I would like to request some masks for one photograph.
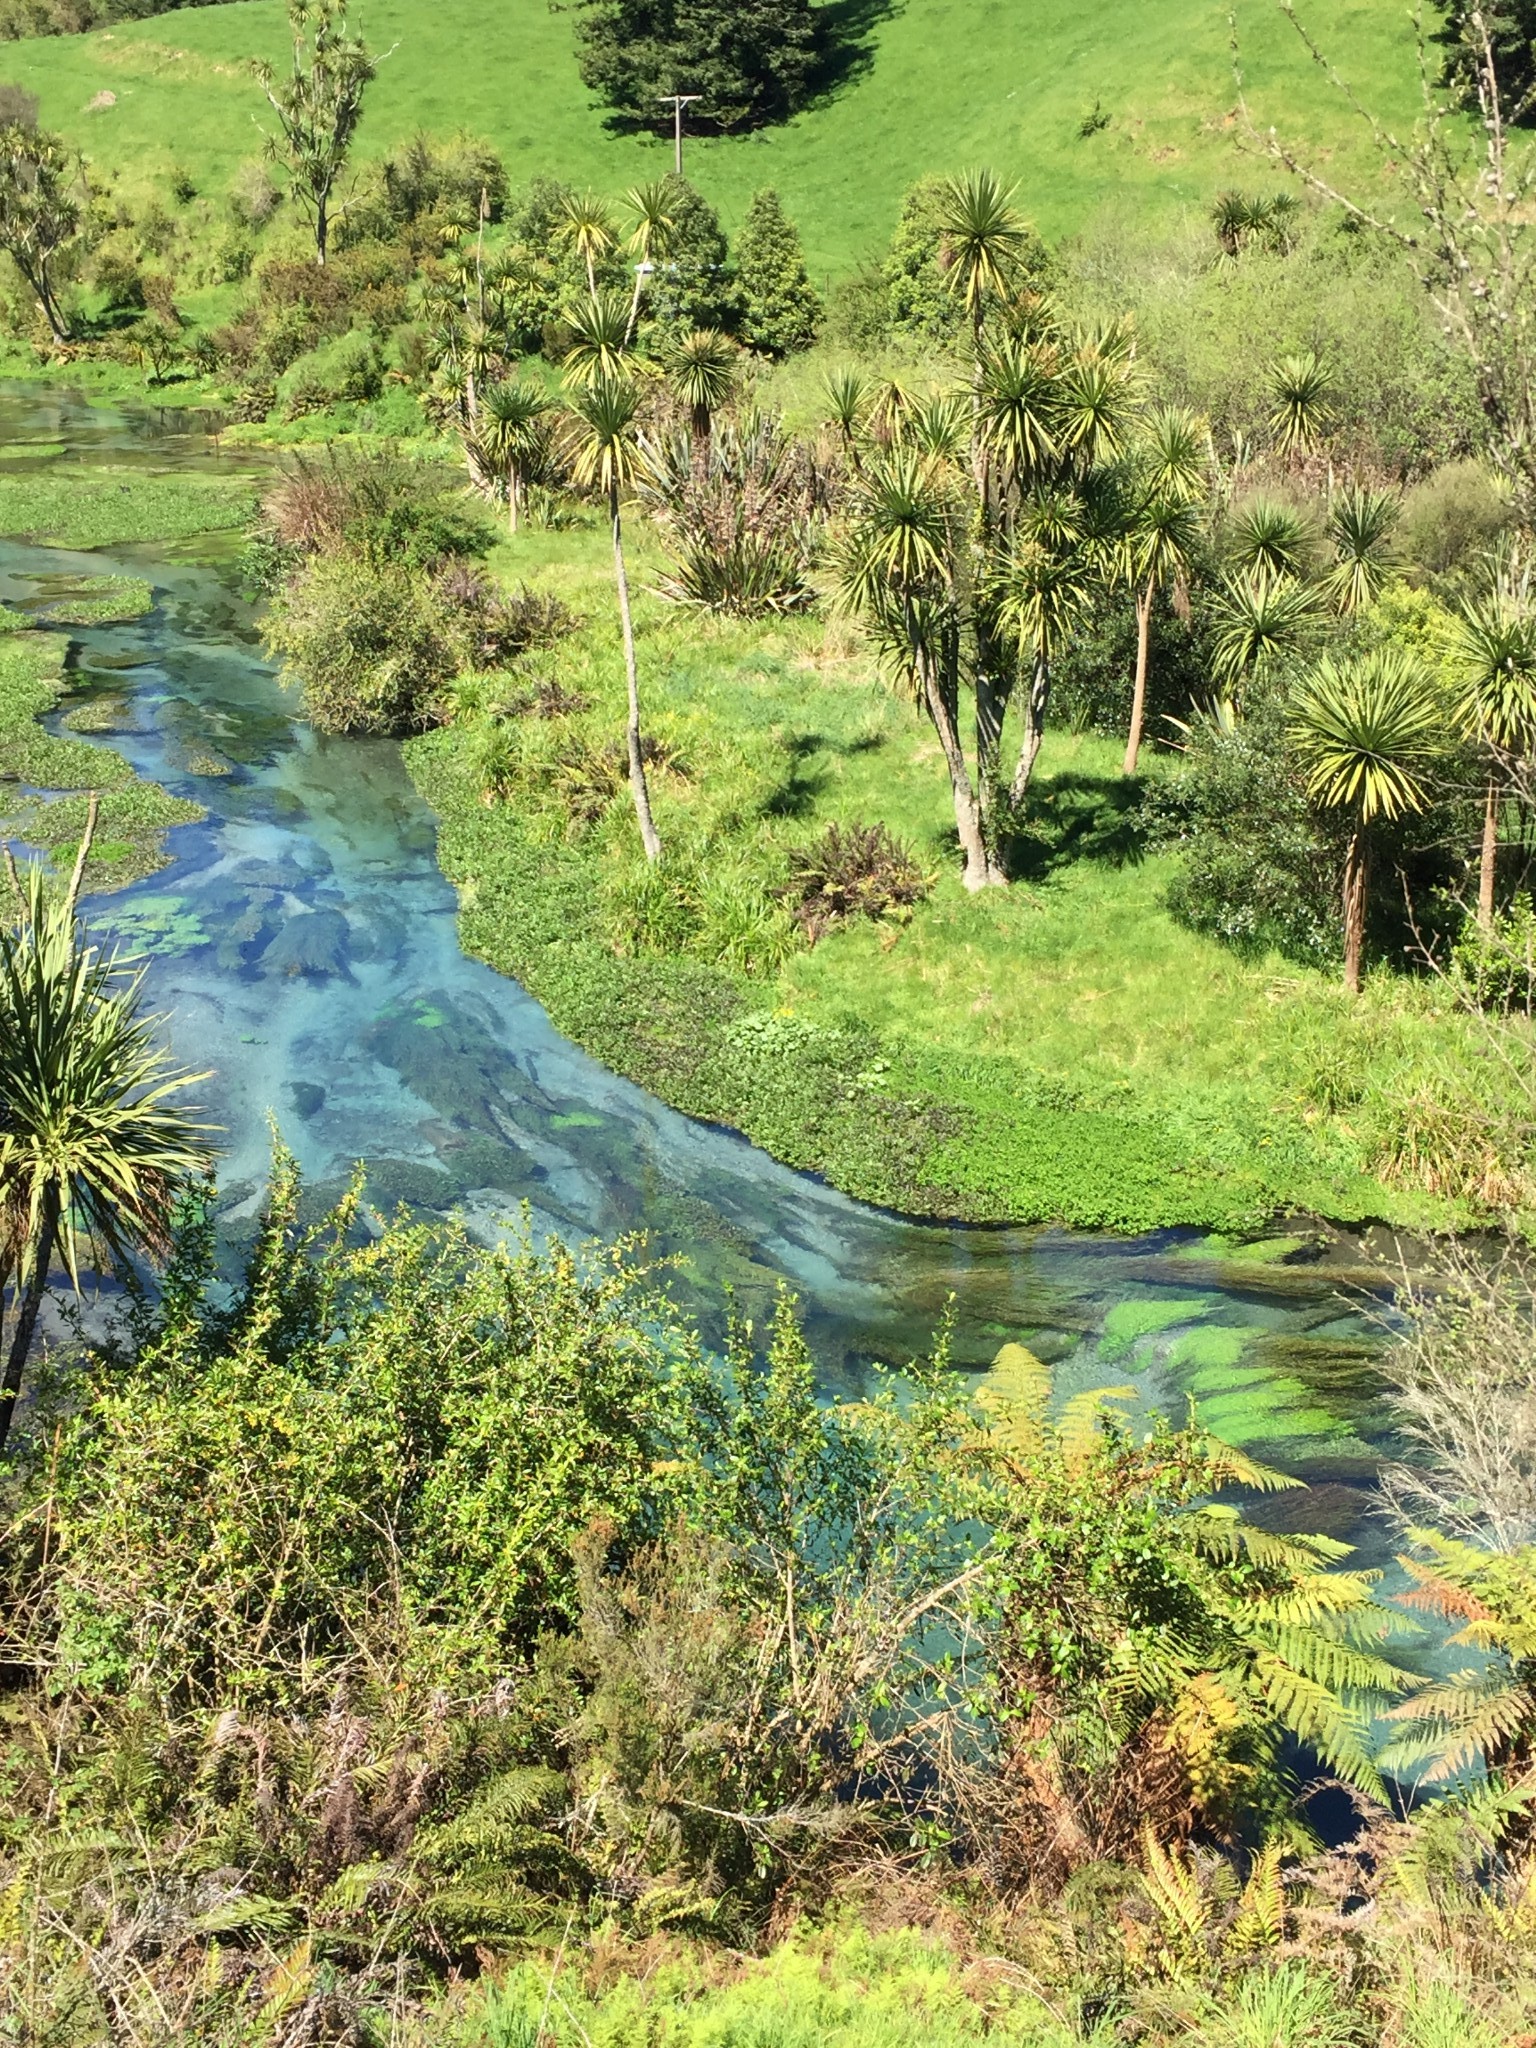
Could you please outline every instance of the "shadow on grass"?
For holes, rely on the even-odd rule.
[[[845,742],[818,732],[787,734],[782,743],[787,762],[784,777],[761,805],[762,816],[801,819],[811,816],[830,779],[825,757],[837,754],[848,759],[877,749],[885,743],[881,735],[865,735]],[[809,765],[818,755],[824,758],[817,765]]]
[[[824,53],[807,105],[813,108],[826,106],[869,72],[874,63],[873,34],[880,23],[901,11],[902,0],[832,0],[818,10],[825,39]]]
[[[1011,880],[1040,881],[1083,861],[1114,868],[1140,864],[1146,850],[1145,786],[1138,778],[1063,772],[1036,782],[1022,811],[1006,835],[1002,854]]]

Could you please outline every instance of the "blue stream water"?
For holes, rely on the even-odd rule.
[[[150,578],[156,609],[134,625],[78,631],[72,657],[82,689],[121,697],[120,727],[110,738],[142,774],[207,807],[207,821],[171,832],[169,865],[142,885],[89,903],[91,920],[153,950],[152,991],[179,1057],[217,1072],[208,1094],[224,1132],[225,1222],[237,1236],[259,1203],[273,1116],[319,1191],[339,1186],[357,1159],[369,1160],[374,1200],[460,1208],[487,1234],[527,1202],[537,1227],[575,1238],[647,1230],[660,1250],[687,1253],[699,1311],[717,1329],[724,1284],[759,1316],[782,1279],[797,1292],[830,1392],[856,1389],[870,1360],[898,1361],[926,1347],[952,1296],[956,1362],[981,1369],[1008,1337],[1030,1343],[1053,1367],[1059,1394],[1114,1383],[1178,1414],[1194,1392],[1214,1424],[1311,1481],[1310,1491],[1265,1503],[1268,1520],[1338,1533],[1380,1558],[1385,1540],[1365,1510],[1384,1425],[1370,1358],[1378,1336],[1363,1248],[1344,1242],[1309,1263],[1249,1267],[1202,1253],[1189,1232],[1127,1240],[1043,1230],[976,1230],[916,1223],[869,1209],[781,1166],[730,1133],[692,1123],[580,1054],[520,988],[460,953],[453,893],[434,865],[434,818],[415,794],[394,745],[316,737],[261,656],[229,541],[77,553],[0,541],[0,599],[34,602],[64,577],[118,573]],[[231,460],[173,419],[92,409],[67,394],[0,392],[0,441],[9,471],[40,471],[75,458],[154,470],[210,470]],[[62,442],[64,457],[26,450]]]

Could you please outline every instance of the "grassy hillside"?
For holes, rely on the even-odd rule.
[[[988,161],[1020,183],[1022,199],[1048,236],[1072,231],[1109,204],[1162,220],[1206,201],[1221,182],[1271,182],[1269,167],[1243,158],[1234,112],[1226,0],[1099,0],[895,0],[872,0],[863,61],[843,89],[780,131],[690,144],[689,172],[732,222],[756,187],[773,181],[802,225],[813,265],[824,277],[846,269],[888,236],[903,189],[918,175]],[[362,152],[378,152],[417,126],[443,132],[464,124],[494,139],[517,181],[545,171],[614,191],[667,167],[669,143],[611,134],[576,74],[571,13],[538,0],[361,0],[357,15],[372,44],[395,52],[383,68],[362,129]],[[283,13],[276,0],[245,0],[83,36],[29,41],[0,52],[0,72],[41,95],[43,119],[76,139],[102,171],[145,173],[182,163],[212,191],[262,145],[254,120],[262,106],[244,60],[283,50]],[[1239,0],[1238,19],[1254,114],[1329,149],[1331,170],[1369,174],[1370,151],[1271,0]],[[1310,10],[1342,70],[1391,115],[1410,119],[1417,92],[1411,26],[1400,0],[1335,0]],[[1109,123],[1086,137],[1080,130],[1096,104]]]

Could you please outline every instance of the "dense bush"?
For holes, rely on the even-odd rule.
[[[345,550],[315,555],[292,573],[274,596],[264,627],[266,646],[282,660],[284,677],[302,686],[306,715],[321,731],[367,735],[399,735],[424,729],[438,720],[442,691],[463,663],[452,613],[424,569]]]
[[[1312,964],[1331,964],[1339,955],[1341,940],[1336,899],[1343,852],[1339,837],[1309,806],[1287,742],[1281,693],[1275,690],[1252,706],[1238,722],[1199,712],[1191,724],[1183,774],[1153,799],[1153,834],[1179,849],[1182,867],[1167,891],[1169,907],[1178,920],[1242,951],[1260,953],[1272,949]]]

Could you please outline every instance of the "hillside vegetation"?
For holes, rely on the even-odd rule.
[[[1217,184],[1253,181],[1235,112],[1227,8],[1216,0],[1109,0],[1089,11],[1066,0],[910,0],[898,7],[865,0],[864,54],[841,89],[781,129],[689,143],[689,173],[734,226],[758,186],[776,184],[801,228],[814,274],[845,272],[886,241],[912,178],[986,161],[1019,186],[1019,201],[1048,237],[1074,231],[1108,206],[1161,222],[1206,203]],[[614,192],[667,168],[669,144],[613,132],[577,76],[571,17],[539,0],[370,0],[357,18],[372,47],[395,52],[380,69],[359,137],[360,154],[376,156],[419,127],[440,134],[465,126],[495,143],[514,185],[543,173]],[[84,36],[26,41],[0,52],[0,75],[39,95],[42,119],[85,150],[97,172],[146,183],[182,166],[206,190],[222,192],[242,160],[262,150],[247,60],[281,57],[287,41],[277,0],[238,0],[240,4],[185,11]],[[1331,170],[1368,172],[1371,147],[1273,4],[1245,0],[1236,11],[1253,114],[1327,149]],[[1332,57],[1388,117],[1410,118],[1418,98],[1411,21],[1395,0],[1343,0],[1322,19]]]

